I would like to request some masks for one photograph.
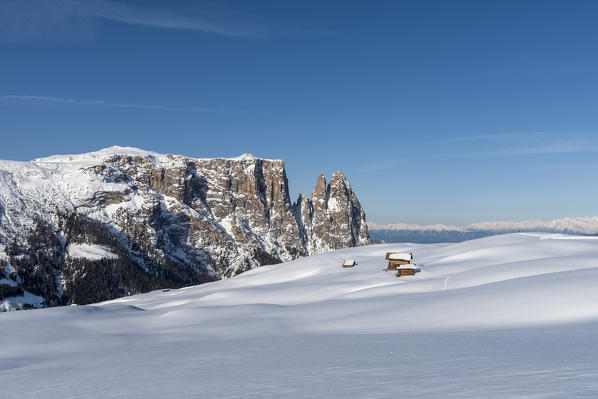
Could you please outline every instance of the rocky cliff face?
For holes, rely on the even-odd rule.
[[[326,186],[326,180],[322,174],[318,177],[316,186],[309,199],[306,195],[300,195],[294,207],[294,213],[300,227],[303,242],[307,252],[311,254],[323,252],[334,249],[364,245],[370,243],[365,214],[353,190],[342,172],[336,172],[332,177],[330,184]]]
[[[259,159],[248,154],[232,159],[197,159],[174,155],[163,155],[131,148],[113,147],[93,153],[37,159],[31,162],[0,161],[0,286],[10,293],[23,287],[25,295],[20,299],[5,300],[1,308],[16,307],[20,303],[49,306],[73,303],[87,303],[164,287],[176,287],[228,277],[258,266],[277,263],[320,252],[369,243],[365,214],[342,172],[334,173],[329,185],[321,175],[310,198],[302,194],[294,205],[290,201],[288,183],[283,161]]]

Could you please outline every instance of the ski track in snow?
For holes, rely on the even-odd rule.
[[[0,374],[3,398],[45,397],[52,398],[112,397],[117,398],[176,397],[234,398],[263,397],[319,398],[346,397],[489,398],[522,397],[531,398],[598,397],[598,379],[598,238],[537,234],[511,234],[452,244],[389,244],[347,249],[256,269],[227,280],[176,290],[158,291],[88,306],[77,306],[0,314]],[[383,272],[385,251],[411,252],[421,271],[414,276],[397,278],[390,272]],[[354,268],[342,269],[342,263],[348,258],[357,260]]]

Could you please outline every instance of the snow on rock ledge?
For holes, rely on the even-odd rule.
[[[112,259],[116,259],[119,257],[110,251],[107,247],[101,245],[83,244],[71,244],[67,249],[68,255],[73,258],[84,258],[89,260]]]

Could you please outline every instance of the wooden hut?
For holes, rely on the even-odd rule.
[[[387,270],[397,270],[396,276],[399,277],[404,276],[415,275],[416,271],[416,265],[411,263],[413,259],[413,253],[390,252],[386,252],[386,258],[388,261],[388,266]]]
[[[403,265],[399,267],[397,267],[396,272],[397,270],[396,277],[415,275],[416,270],[415,267],[417,265],[411,264],[407,265]]]
[[[343,268],[350,268],[355,266],[356,264],[355,260],[347,259],[343,262]]]
[[[396,270],[398,266],[410,264],[413,258],[412,253],[390,252],[386,252],[386,258],[388,261],[388,270]]]

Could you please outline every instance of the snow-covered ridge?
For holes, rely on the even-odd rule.
[[[97,161],[108,157],[117,155],[136,156],[143,157],[166,163],[171,162],[176,159],[188,158],[198,160],[203,160],[207,161],[217,159],[235,161],[253,161],[257,160],[272,161],[277,161],[282,162],[282,159],[269,159],[256,157],[252,154],[246,153],[236,157],[231,157],[199,158],[168,154],[163,154],[134,147],[122,146],[113,146],[92,152],[79,154],[62,154],[33,159],[31,162],[36,163],[74,162],[89,161]]]
[[[460,241],[484,236],[514,232],[541,232],[592,235],[598,235],[598,216],[590,216],[586,217],[565,218],[548,221],[502,221],[477,223],[464,226],[455,226],[439,224],[433,225],[391,224],[379,224],[372,222],[368,222],[369,229],[375,239],[381,239],[391,242],[396,240],[414,242],[431,242],[437,238],[444,237],[446,241]]]

